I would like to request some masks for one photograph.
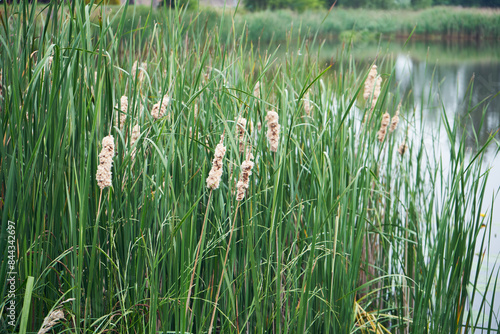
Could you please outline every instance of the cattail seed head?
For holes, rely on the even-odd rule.
[[[366,78],[364,88],[364,92],[363,96],[365,100],[369,99],[374,87],[376,78],[377,76],[377,66],[373,65],[369,72],[367,79]]]
[[[397,108],[395,116],[394,115],[391,121],[390,132],[392,132],[396,129],[399,122],[399,113],[401,105],[401,103],[400,103]]]
[[[117,113],[116,120],[117,126],[118,126],[120,130],[124,128],[123,127],[125,123],[127,115],[128,105],[128,100],[127,96],[122,96],[120,100],[120,112]]]
[[[260,99],[260,81],[258,81],[255,86],[254,89],[253,94],[255,98]]]
[[[273,152],[277,152],[279,143],[279,136],[280,130],[279,119],[279,115],[273,109],[272,111],[268,111],[266,118],[268,130],[267,132],[267,136],[270,146],[270,150]]]
[[[247,125],[247,121],[244,117],[239,117],[237,120],[237,136],[239,140],[239,149],[240,153],[243,153],[244,151],[246,141],[245,140],[245,129]],[[250,123],[250,132],[252,132],[252,128],[253,126],[251,122]]]
[[[210,170],[208,178],[206,179],[207,187],[213,190],[218,189],[221,179],[223,171],[223,159],[226,152],[226,148],[223,143],[224,135],[221,135],[221,139],[219,143],[216,147],[213,161],[211,170]]]
[[[51,329],[53,327],[61,320],[65,318],[63,310],[59,309],[51,312],[44,320],[42,326],[39,331],[38,334],[43,334],[48,333]]]
[[[137,123],[133,128],[132,130],[130,146],[131,145],[132,148],[137,141],[140,135],[140,127]],[[131,156],[132,160],[135,159],[136,151],[136,147],[134,147],[131,153]]]
[[[252,173],[252,169],[254,165],[253,161],[254,157],[250,149],[247,152],[246,160],[242,163],[241,168],[241,172],[239,180],[237,183],[237,192],[236,201],[240,201],[244,199],[246,191],[249,187],[249,178]]]
[[[101,190],[112,185],[112,175],[111,171],[112,165],[112,161],[114,154],[114,139],[112,135],[110,135],[103,138],[102,143],[102,149],[99,155],[99,164],[96,175],[96,179]]]
[[[304,96],[303,101],[304,99],[304,110],[306,114],[306,116],[310,117],[311,115],[312,106],[311,105],[309,96],[309,92],[307,92]]]
[[[158,103],[154,104],[151,113],[152,117],[156,119],[162,118],[166,113],[167,108],[170,101],[170,97],[164,96]]]
[[[138,61],[135,61],[133,64],[131,72],[132,77],[135,79],[136,75],[139,81],[141,84],[144,79],[144,72],[139,69],[139,66]],[[140,65],[144,70],[145,71],[147,71],[147,64],[146,62],[142,62]]]
[[[404,142],[399,146],[398,151],[398,152],[402,157],[408,149],[408,147],[406,143]]]
[[[384,113],[381,124],[381,126],[377,134],[378,134],[378,139],[381,143],[385,138],[385,136],[387,131],[387,127],[388,127],[391,120],[390,116],[387,112],[385,113]]]
[[[49,68],[52,66],[53,60],[53,56],[49,56],[48,58],[47,65]]]
[[[374,109],[381,91],[382,78],[379,76],[376,80],[375,89],[374,87],[372,103],[371,107],[372,111]]]

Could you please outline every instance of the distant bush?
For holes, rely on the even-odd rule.
[[[302,11],[307,9],[311,9],[324,8],[326,4],[326,0],[255,0],[244,0],[245,7],[251,10],[274,9],[279,9],[288,8],[294,10]]]
[[[162,0],[159,2],[159,6],[163,6],[165,5],[172,8],[177,7],[186,7],[186,6],[191,9],[193,9],[197,8],[198,2],[194,0]]]

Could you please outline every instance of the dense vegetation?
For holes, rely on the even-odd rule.
[[[299,13],[288,10],[282,10],[253,12],[223,13],[220,9],[206,8],[201,12],[188,12],[181,19],[186,26],[192,24],[209,29],[217,29],[224,38],[236,32],[240,33],[244,31],[246,41],[255,43],[272,41],[280,43],[285,42],[288,34],[292,30],[307,38],[335,39],[344,41],[359,40],[377,41],[381,38],[401,38],[406,40],[413,31],[414,38],[435,39],[458,39],[467,40],[500,39],[500,16],[495,12],[478,9],[467,9],[440,7],[435,7],[416,11],[406,10],[380,10],[346,9],[336,8],[330,12],[326,10],[310,11]],[[127,30],[133,30],[138,24],[142,25],[152,19],[161,21],[162,11],[154,11],[150,13],[150,7],[132,6],[126,10],[126,18],[123,23]],[[121,7],[112,7],[109,14],[121,13]],[[111,23],[114,29],[118,28],[118,19]],[[95,15],[94,19],[98,22],[99,16]]]
[[[223,34],[221,29],[232,16],[219,17],[219,25],[208,28],[206,20],[177,8],[152,14],[129,29],[125,10],[107,17],[105,8],[88,6],[77,0],[68,8],[53,1],[43,13],[26,2],[3,7],[0,50],[1,92],[0,126],[2,137],[0,168],[2,231],[0,249],[7,249],[7,234],[15,232],[15,297],[8,296],[8,284],[2,285],[0,308],[0,332],[6,332],[103,333],[241,333],[446,333],[490,331],[498,329],[497,301],[487,298],[496,291],[497,277],[492,275],[481,289],[478,282],[482,259],[475,255],[488,251],[489,239],[483,228],[491,224],[485,185],[488,175],[481,167],[483,146],[478,145],[474,155],[467,154],[461,121],[443,118],[449,141],[450,166],[443,168],[439,151],[426,151],[420,112],[392,87],[394,79],[393,65],[380,56],[376,74],[369,67],[357,68],[347,48],[338,51],[339,60],[329,68],[305,47],[306,41],[290,29],[283,61],[277,58],[273,48],[255,48],[243,26]],[[207,188],[207,179],[215,165],[223,170],[218,189]],[[13,327],[6,320],[6,306],[14,299],[18,316]],[[9,253],[2,252],[0,282],[9,276]],[[366,79],[381,83],[365,89]],[[470,104],[469,112],[487,113]]]
[[[368,8],[392,9],[397,8],[423,8],[435,5],[445,5],[469,7],[500,7],[500,0],[417,0],[298,0],[244,0],[245,6],[251,10],[262,9],[267,9],[288,8],[298,10],[310,9],[324,7],[330,8],[334,4],[339,7]]]

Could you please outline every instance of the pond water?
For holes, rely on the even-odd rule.
[[[493,134],[495,139],[484,153],[485,168],[490,170],[485,197],[485,206],[483,210],[486,214],[485,220],[486,228],[481,231],[491,237],[490,253],[485,255],[480,279],[479,288],[484,289],[491,273],[498,274],[495,265],[500,264],[500,197],[492,204],[492,196],[498,197],[500,188],[500,154],[497,154],[500,143],[500,77],[500,43],[487,44],[442,42],[438,43],[415,42],[404,46],[403,43],[392,42],[385,45],[353,47],[353,52],[360,62],[372,63],[378,55],[387,54],[394,60],[396,82],[401,96],[410,97],[410,101],[417,113],[421,112],[421,117],[429,134],[424,142],[428,151],[440,150],[443,157],[443,165],[445,169],[449,163],[446,159],[450,145],[444,128],[441,122],[443,110],[453,123],[458,117],[465,126],[466,134],[466,144],[471,156],[477,152],[476,136],[481,146],[487,142]],[[500,300],[500,283],[498,283],[496,296],[489,293],[489,300]],[[488,314],[490,310],[487,306],[481,313]],[[498,316],[499,310],[496,305],[494,311]],[[432,134],[438,134],[438,143]],[[479,305],[473,305],[477,311]],[[490,215],[492,206],[494,212]],[[485,325],[489,319],[485,318]],[[498,323],[498,319],[492,322]]]

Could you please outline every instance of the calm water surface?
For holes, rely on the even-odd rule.
[[[500,91],[500,44],[475,44],[427,43],[419,42],[405,47],[396,43],[381,50],[379,45],[377,52],[382,53],[389,52],[395,63],[396,84],[401,96],[411,96],[410,102],[418,114],[422,110],[420,122],[424,122],[428,135],[424,143],[428,152],[441,152],[444,167],[449,166],[449,151],[450,145],[442,122],[443,109],[452,123],[459,119],[466,129],[466,144],[472,157],[477,151],[477,145],[474,138],[477,137],[481,145],[487,142],[491,136],[495,134],[494,141],[484,153],[485,170],[490,169],[484,203],[485,222],[487,226],[482,232],[491,236],[491,244],[490,253],[485,255],[479,288],[484,290],[490,273],[498,273],[494,266],[500,264],[500,156],[497,152],[500,144],[500,96],[496,96]],[[490,301],[494,298],[497,302],[495,313],[499,315],[498,304],[500,297],[500,283],[495,296],[490,293]],[[373,62],[377,53],[371,55],[365,50],[365,62]],[[499,197],[492,205],[492,196]],[[481,312],[489,313],[489,308]],[[359,56],[354,45],[355,53]],[[498,323],[498,319],[492,322]],[[480,306],[475,304],[476,309]]]

